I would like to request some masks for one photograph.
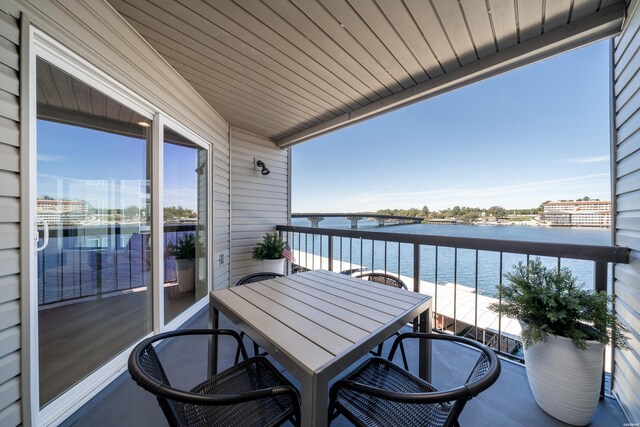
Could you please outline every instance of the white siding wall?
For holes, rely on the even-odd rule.
[[[230,221],[229,208],[229,127],[226,121],[153,49],[105,0],[1,0],[0,5],[0,426],[20,424],[20,365],[29,363],[26,354],[20,355],[20,308],[27,311],[26,301],[19,301],[19,211],[29,206],[20,206],[19,155],[19,67],[19,49],[20,33],[17,19],[23,14],[38,28],[158,108],[198,134],[212,145],[214,157],[214,199],[213,203],[215,247],[210,253],[229,249]],[[229,278],[229,264],[216,266],[213,275],[216,287],[227,286]],[[22,289],[28,289],[30,284],[24,283]]]
[[[636,7],[639,2],[633,1],[630,6],[627,27],[615,41],[614,57],[615,135],[616,144],[614,148],[615,158],[614,174],[615,178],[615,244],[632,248],[631,257],[629,265],[616,265],[614,288],[617,297],[615,307],[619,317],[629,329],[631,333],[630,341],[631,349],[626,351],[616,350],[614,357],[614,389],[632,422],[640,422],[640,400],[637,395],[640,388],[640,309],[640,63],[640,11]]]
[[[289,216],[288,167],[288,152],[278,148],[269,140],[246,131],[231,127],[231,211],[232,215],[231,242],[231,284],[235,283],[240,278],[249,273],[261,271],[261,263],[252,259],[252,249],[265,233],[274,230],[276,225],[287,224]],[[253,163],[254,157],[265,162],[271,174],[265,176],[254,170]]]
[[[0,5],[0,425],[15,425],[21,422],[20,405],[20,346],[19,263],[19,190],[19,55],[20,29],[15,10],[6,10]]]

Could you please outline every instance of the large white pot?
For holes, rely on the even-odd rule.
[[[195,286],[195,259],[176,259],[177,280],[178,284],[178,288],[181,293],[193,291]]]
[[[263,272],[271,272],[280,274],[284,274],[285,263],[286,259],[282,257],[282,259],[273,260],[265,259],[262,261],[263,265]]]
[[[577,349],[569,338],[550,335],[546,342],[539,342],[524,350],[527,377],[536,402],[548,414],[566,423],[578,426],[583,426],[589,424],[598,404],[600,392],[604,351],[604,345],[596,341],[587,341],[587,350]]]

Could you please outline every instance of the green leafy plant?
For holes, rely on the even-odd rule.
[[[167,257],[173,256],[177,259],[194,259],[196,255],[196,238],[194,233],[186,233],[182,238],[178,238],[175,244],[170,242],[168,245],[165,253]]]
[[[541,341],[546,341],[549,334],[570,338],[577,349],[586,349],[586,340],[596,340],[604,344],[610,343],[619,348],[628,348],[627,329],[608,308],[613,299],[605,293],[588,290],[577,284],[569,269],[565,268],[559,270],[545,267],[538,257],[526,265],[521,262],[514,266],[512,271],[504,275],[509,282],[498,286],[499,294],[503,303],[494,303],[489,306],[495,312],[522,320],[526,325],[522,332],[522,338],[526,347]]]
[[[253,255],[254,259],[259,260],[269,259],[272,260],[281,259],[285,245],[284,241],[280,237],[277,232],[272,233],[266,233],[263,238],[263,240],[256,245],[253,250]]]

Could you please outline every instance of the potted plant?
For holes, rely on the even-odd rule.
[[[169,243],[166,251],[166,255],[175,257],[177,274],[178,288],[180,292],[189,292],[194,290],[195,284],[195,268],[196,246],[196,239],[194,233],[187,233],[182,238],[178,238],[175,244]]]
[[[537,403],[548,414],[566,423],[583,426],[589,423],[598,404],[605,346],[610,343],[619,348],[627,348],[626,329],[609,309],[610,297],[605,293],[584,289],[566,268],[559,270],[545,267],[537,257],[526,265],[521,262],[515,266],[513,271],[505,275],[508,283],[498,287],[502,303],[493,303],[489,308],[501,314],[518,319],[523,327],[522,334],[527,375],[532,392]]]
[[[263,237],[262,241],[255,246],[253,250],[253,258],[259,261],[262,261],[263,267],[263,271],[284,274],[285,259],[283,256],[283,251],[285,247],[285,244],[276,231],[272,233],[266,233]]]

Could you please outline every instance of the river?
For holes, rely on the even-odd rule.
[[[362,230],[396,233],[401,233],[528,241],[596,245],[611,245],[611,229],[591,228],[571,228],[492,225],[450,225],[416,224],[398,225],[379,227],[377,222],[362,220],[357,226]],[[453,248],[439,248],[437,275],[435,265],[435,247],[423,246],[421,250],[421,280],[453,283],[455,279],[458,284],[476,287],[476,259],[474,250],[458,249],[456,262]],[[349,239],[343,238],[342,243],[342,260],[363,265],[370,269],[385,269],[385,245],[381,242],[377,242],[373,251],[371,241],[364,241],[361,254],[359,241],[353,240],[351,256]],[[477,284],[479,291],[486,295],[496,295],[496,286],[500,283],[500,257],[498,253],[481,251],[478,253]],[[387,248],[386,270],[391,273],[400,274],[411,277],[413,273],[413,244],[401,244],[399,257],[397,243],[388,243]],[[594,277],[594,263],[589,261],[562,259],[561,266],[568,268],[584,287],[592,289]],[[319,223],[321,228],[350,229],[350,222],[343,218],[328,218]],[[503,274],[509,271],[517,262],[527,260],[525,255],[503,254]],[[310,222],[303,218],[293,218],[292,225],[310,227]],[[542,258],[544,264],[550,267],[557,267],[557,260],[553,258]],[[334,244],[334,259],[340,259],[339,239]],[[298,235],[292,238],[293,248],[298,249]],[[319,239],[315,239],[315,253],[320,254]],[[301,250],[305,250],[304,234],[300,240]],[[326,257],[326,237],[322,248]],[[307,240],[307,248],[311,253],[311,241]]]

